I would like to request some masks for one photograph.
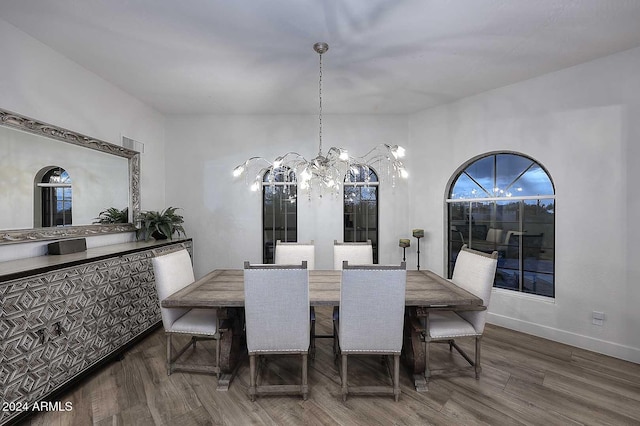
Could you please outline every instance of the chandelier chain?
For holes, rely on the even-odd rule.
[[[319,55],[319,151],[318,156],[322,155],[322,52]]]

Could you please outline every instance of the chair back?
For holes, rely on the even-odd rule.
[[[498,252],[496,251],[490,254],[470,249],[464,244],[457,257],[451,281],[460,287],[479,297],[483,300],[483,305],[488,307],[490,300],[497,264]],[[457,313],[472,324],[477,333],[482,333],[485,325],[487,310],[481,311],[466,311]]]
[[[351,266],[345,261],[343,265],[340,298],[339,342],[341,352],[379,352],[383,353],[400,352],[402,348],[405,301],[406,277],[406,263],[402,262],[400,266],[373,265],[357,265]]]
[[[251,265],[245,261],[244,268],[245,316],[247,346],[249,353],[288,352],[301,352],[308,351],[310,342],[309,276],[306,262],[296,265]]]
[[[195,279],[190,255],[186,249],[164,253],[160,252],[154,255],[152,262],[155,278],[155,283],[159,301],[161,301],[195,281]],[[163,325],[165,330],[169,330],[175,321],[190,310],[186,308],[164,308],[160,307]]]
[[[315,269],[315,250],[314,241],[312,240],[308,243],[282,242],[277,239],[275,249],[275,264],[284,265],[298,265],[303,261],[307,261],[307,269]]]
[[[344,242],[340,243],[334,240],[334,270],[341,270],[343,265],[343,261],[347,261],[352,265],[369,265],[373,264],[373,253],[371,240],[364,242]]]
[[[487,232],[486,239],[487,242],[496,243],[502,243],[502,239],[503,231],[502,229],[493,228],[489,228]]]

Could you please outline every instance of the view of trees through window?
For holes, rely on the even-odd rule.
[[[500,288],[549,297],[554,297],[555,291],[554,273],[555,255],[555,196],[553,184],[547,172],[534,160],[522,155],[510,153],[493,153],[471,162],[454,180],[449,192],[448,206],[449,239],[448,243],[449,277],[452,273],[456,258],[463,244],[475,249],[486,252],[499,251],[498,264],[494,286]]]

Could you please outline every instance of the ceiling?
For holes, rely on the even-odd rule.
[[[241,1],[201,0],[0,0],[0,17],[75,62],[165,114],[225,114],[318,113],[318,56],[311,47],[317,41],[326,41],[331,48],[323,57],[323,113],[407,114],[547,73],[640,45],[640,0],[317,0],[249,0]]]

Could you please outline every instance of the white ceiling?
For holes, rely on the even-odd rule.
[[[243,0],[0,0],[0,17],[89,70],[164,113],[200,114],[211,113],[316,113],[318,108],[318,56],[311,47],[316,41],[326,41],[331,47],[323,57],[323,108],[325,113],[410,113],[577,64],[640,45],[640,0]]]

